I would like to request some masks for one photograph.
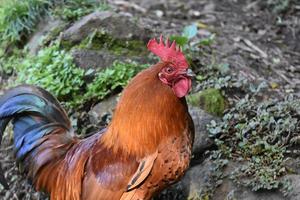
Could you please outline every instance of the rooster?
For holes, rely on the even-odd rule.
[[[193,122],[189,114],[185,96],[190,91],[192,71],[188,67],[188,63],[184,55],[174,42],[170,44],[168,38],[164,45],[161,35],[159,43],[155,39],[151,39],[148,44],[148,49],[162,60],[159,63],[142,71],[134,77],[124,90],[117,106],[112,120],[108,127],[85,139],[80,139],[76,137],[66,113],[53,96],[42,88],[28,85],[23,85],[7,91],[0,99],[0,139],[8,123],[12,120],[14,136],[14,146],[17,162],[22,164],[25,171],[37,190],[49,192],[51,200],[125,200],[150,199],[162,190],[180,179],[189,166],[194,135],[194,127]],[[4,186],[9,187],[1,173],[0,181]]]

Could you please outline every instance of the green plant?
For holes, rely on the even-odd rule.
[[[27,55],[23,61],[18,68],[18,74],[17,79],[19,83],[25,83],[37,85],[42,87],[46,89],[56,96],[60,101],[67,101],[71,102],[75,100],[79,95],[84,83],[83,77],[84,79],[85,74],[84,70],[79,68],[74,65],[72,56],[64,50],[60,50],[57,44],[56,45],[42,49],[36,56]]]
[[[4,50],[0,49],[0,75],[11,75],[14,71],[15,67],[18,63],[19,59],[18,58],[19,54],[15,52],[12,56],[8,57],[5,56]]]
[[[285,12],[289,7],[291,3],[291,1],[289,0],[267,0],[267,6],[269,6],[272,10],[273,12],[278,13]]]
[[[21,1],[17,0],[5,0],[0,7],[0,43],[6,42],[9,43],[13,43],[20,42],[24,38],[26,38],[28,34],[33,32],[36,25],[40,19],[48,10],[51,5],[51,1],[47,0],[25,0]]]
[[[96,10],[108,10],[109,8],[108,4],[104,1],[98,0],[61,0],[61,1],[52,12],[54,15],[64,20],[69,21],[73,21],[78,19],[83,16],[88,14]]]
[[[0,43],[6,43],[10,44],[15,43],[22,42],[22,40],[27,38],[29,34],[33,32],[37,24],[44,15],[51,13],[65,20],[69,21],[73,21],[93,11],[98,10],[105,10],[109,9],[108,4],[103,1],[97,0],[25,0],[21,1],[17,0],[4,0],[0,4]]]
[[[235,182],[252,188],[252,190],[269,189],[279,189],[286,190],[287,181],[281,178],[288,171],[285,165],[286,154],[288,149],[294,146],[294,141],[297,140],[300,129],[300,101],[291,97],[287,97],[284,101],[271,101],[260,102],[256,100],[255,96],[246,95],[246,97],[240,100],[234,107],[230,109],[221,122],[212,121],[208,128],[211,136],[216,138],[216,143],[220,151],[225,158],[234,160],[241,163],[241,167],[238,167],[232,177]]]
[[[101,100],[105,97],[112,93],[122,89],[135,74],[146,67],[146,65],[138,65],[137,63],[129,62],[125,63],[121,62],[114,62],[112,66],[110,66],[103,70],[96,73],[93,83],[85,84],[85,76],[95,72],[91,70],[84,71],[84,70],[75,66],[72,56],[66,51],[59,48],[59,44],[54,44],[53,46],[47,47],[39,51],[37,56],[33,56],[28,54],[22,58],[14,60],[14,56],[10,58],[11,66],[16,67],[17,75],[17,84],[24,83],[37,85],[46,89],[57,97],[61,101],[65,103],[68,108],[77,108],[88,102]]]
[[[232,74],[229,73],[230,69],[230,67],[228,63],[216,63],[213,58],[210,63],[206,65],[206,67],[201,68],[196,78],[199,84],[199,88],[203,89],[202,90],[210,88],[221,89],[233,87],[239,87],[243,85],[245,85],[245,81],[244,84],[241,76],[239,79],[235,78],[234,73]]]
[[[201,39],[197,44],[197,45],[204,46],[210,46],[214,43],[216,35],[214,34],[212,34],[206,38]]]
[[[199,39],[198,38],[191,44],[192,43],[191,40],[196,37],[198,30],[197,25],[195,24],[191,24],[191,25],[184,27],[183,31],[181,35],[172,35],[170,36],[170,40],[173,41],[173,40],[186,51],[197,51],[198,50],[198,46],[210,46],[214,43],[216,34],[212,34],[207,37]]]
[[[85,94],[84,98],[87,100],[91,99],[96,100],[100,100],[107,96],[107,95],[112,93],[114,91],[119,88],[120,89],[127,85],[128,81],[136,74],[143,69],[147,67],[147,65],[141,65],[136,63],[132,63],[114,62],[112,66],[104,70],[97,73],[95,78],[93,82],[87,85],[87,91]]]
[[[170,37],[170,41],[176,41],[176,42],[180,47],[184,49],[184,50],[188,48],[189,43],[191,39],[195,37],[197,34],[197,28],[196,24],[194,24],[184,27],[183,31],[181,35],[171,35]]]

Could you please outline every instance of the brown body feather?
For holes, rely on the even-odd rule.
[[[176,181],[182,176],[189,164],[194,134],[193,123],[189,115],[185,99],[176,97],[170,87],[164,84],[158,79],[157,74],[167,63],[160,63],[139,73],[129,84],[125,89],[119,102],[112,121],[106,130],[83,140],[74,137],[72,132],[60,129],[42,138],[39,147],[34,150],[34,156],[25,158],[29,163],[28,167],[29,174],[38,190],[45,190],[51,194],[51,200],[120,200],[149,199],[155,194]]]

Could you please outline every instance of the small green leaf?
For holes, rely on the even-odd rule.
[[[212,45],[215,39],[215,34],[210,35],[208,38],[201,39],[199,43],[199,45],[205,46],[209,46]]]
[[[94,73],[96,71],[93,69],[89,69],[85,72],[85,76],[88,76]]]
[[[197,75],[196,78],[196,80],[201,82],[202,81],[206,79],[206,77],[202,75]]]
[[[188,43],[189,39],[187,37],[183,36],[172,35],[171,37],[170,35],[170,41],[175,41],[178,45],[182,47]]]

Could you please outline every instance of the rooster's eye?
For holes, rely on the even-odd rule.
[[[171,67],[167,67],[165,70],[166,72],[170,74],[171,73],[175,70]]]

